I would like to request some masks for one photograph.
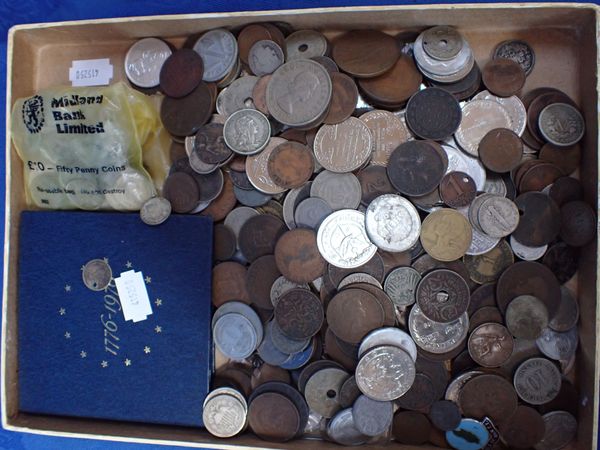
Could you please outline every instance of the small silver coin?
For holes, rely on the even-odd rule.
[[[510,129],[519,136],[523,134],[525,130],[527,122],[527,114],[526,109],[522,101],[515,95],[508,97],[498,97],[485,90],[473,97],[473,100],[491,100],[496,102],[503,106],[510,117],[511,123]]]
[[[571,105],[564,103],[554,103],[547,106],[540,112],[538,120],[539,131],[548,142],[557,146],[566,147],[574,145],[581,140],[585,132],[585,123],[583,117],[579,111]]]
[[[310,196],[310,190],[312,185],[312,181],[309,181],[299,188],[290,189],[286,196],[283,203],[283,219],[287,226],[290,230],[296,228],[297,226],[295,222],[295,211],[298,205],[304,200]]]
[[[261,342],[263,337],[263,327],[262,322],[257,313],[249,306],[241,302],[233,301],[228,301],[221,306],[214,312],[211,325],[214,328],[218,320],[223,316],[230,313],[234,313],[241,314],[250,321],[255,330],[258,342]]]
[[[202,58],[204,66],[203,80],[207,82],[215,82],[223,79],[234,70],[238,60],[238,46],[236,38],[227,30],[220,28],[205,32],[194,44],[193,48]]]
[[[579,319],[579,305],[573,293],[564,284],[561,288],[561,301],[557,312],[549,323],[548,326],[555,331],[564,332],[576,326]]]
[[[368,351],[376,347],[386,345],[398,347],[406,351],[416,363],[417,356],[417,348],[415,343],[409,334],[399,328],[391,327],[385,327],[373,331],[366,336],[362,341],[359,347],[358,354],[360,358]]]
[[[411,202],[399,195],[393,194],[385,194],[376,198],[369,204],[365,216],[365,225],[367,233],[371,241],[380,249],[391,252],[402,252],[411,248],[419,238],[421,227],[421,221],[418,212]]]
[[[140,211],[141,220],[148,225],[159,225],[165,222],[169,217],[171,213],[171,206],[170,201],[162,197],[153,197],[144,203]]]
[[[102,291],[109,285],[112,280],[112,270],[106,259],[93,259],[85,264],[82,271],[83,282],[88,289],[95,291]]]
[[[457,56],[463,45],[463,39],[456,29],[448,26],[436,26],[423,32],[423,48],[427,54],[433,58],[440,60],[450,60]]]
[[[264,327],[264,337],[257,350],[259,355],[264,362],[276,366],[281,365],[289,359],[290,355],[282,352],[276,348],[273,342],[273,330],[274,320],[270,320]]]
[[[258,111],[253,109],[242,109],[235,112],[228,117],[223,128],[223,135],[226,145],[233,151],[241,155],[252,155],[257,153],[264,149],[269,141],[271,132],[270,122],[265,115]]]
[[[359,206],[361,199],[361,189],[360,182],[354,174],[350,173],[346,173],[340,174],[324,170],[316,176],[311,186],[310,193],[310,197],[317,197],[325,200],[334,211],[345,209],[355,209]]]
[[[329,204],[323,199],[316,197],[309,197],[299,203],[295,209],[294,220],[297,227],[302,228],[310,228],[316,230],[325,218],[333,212],[333,210]]]
[[[258,77],[270,74],[283,64],[285,59],[283,50],[274,41],[268,40],[259,40],[250,48],[249,55],[249,65],[252,72]]]
[[[519,295],[511,301],[506,309],[505,317],[507,328],[515,338],[528,340],[537,339],[542,333],[547,326],[549,320],[548,311],[544,303],[539,299],[530,295]]]
[[[299,288],[306,289],[310,289],[308,283],[299,283],[293,282],[289,280],[283,276],[281,276],[272,284],[270,292],[270,297],[273,307],[275,307],[282,295],[292,289]]]
[[[235,80],[227,88],[222,90],[217,97],[216,103],[216,107],[218,114],[228,117],[235,112],[242,109],[254,108],[252,100],[252,93],[254,88],[260,77],[252,76],[245,76]]]
[[[516,370],[513,379],[515,389],[519,397],[524,401],[532,405],[540,405],[548,403],[556,397],[559,393],[562,381],[561,373],[554,363],[544,358],[531,358],[523,362]]]
[[[328,437],[334,442],[340,445],[351,446],[361,445],[367,442],[369,438],[361,433],[356,427],[351,407],[338,412],[328,423],[326,432]]]
[[[510,245],[513,251],[516,256],[523,260],[529,261],[533,261],[537,260],[543,256],[546,252],[548,248],[547,243],[546,245],[534,247],[526,246],[515,239],[514,236],[510,236]]]
[[[498,196],[491,196],[483,201],[477,215],[478,222],[483,232],[489,236],[495,238],[501,238],[509,235],[517,228],[519,221],[519,212],[517,207],[514,202],[507,198]]]
[[[233,396],[225,394],[221,394],[212,397],[204,406],[202,410],[202,417],[205,428],[214,436],[222,438],[227,438],[235,436],[243,430],[246,425],[247,419],[247,410],[239,399]]]
[[[505,58],[510,59],[518,63],[523,69],[528,76],[532,70],[535,64],[535,54],[530,45],[523,41],[515,40],[508,40],[498,44],[493,53],[493,58]]]
[[[165,61],[172,53],[168,45],[162,40],[155,38],[145,38],[138,41],[132,45],[125,56],[124,67],[127,78],[135,85],[144,88],[150,88],[158,86],[160,82],[160,72]]]
[[[507,190],[506,184],[501,176],[497,175],[488,175],[484,187],[483,191],[487,193],[501,196],[506,198]]]
[[[393,417],[393,404],[389,401],[376,401],[362,394],[354,403],[352,408],[352,412],[356,428],[363,434],[372,437],[381,435],[389,429],[392,423]]]
[[[410,333],[414,340],[416,345],[428,352],[437,354],[441,354],[449,352],[457,348],[463,343],[467,336],[469,328],[469,324],[468,313],[466,312],[457,320],[447,323],[440,323],[432,321],[425,316],[417,304],[412,307],[409,317],[408,326]]]
[[[472,226],[472,238],[470,246],[466,253],[467,255],[474,256],[485,254],[497,246],[501,238],[493,238],[480,231],[478,227],[473,225],[470,220],[469,215],[470,207],[463,207],[456,210],[468,219]]]
[[[380,289],[383,289],[380,282],[376,278],[371,275],[364,273],[359,272],[357,273],[353,273],[347,276],[341,280],[337,288],[340,290],[346,287],[356,283],[364,283],[372,285]]]
[[[400,308],[412,305],[416,300],[415,296],[416,288],[421,278],[421,276],[419,272],[411,267],[399,267],[392,270],[385,279],[384,285],[384,289],[395,305]]]
[[[243,406],[245,412],[247,412],[248,408],[247,402],[243,394],[233,388],[229,387],[222,387],[211,390],[206,397],[203,403],[203,408],[209,401],[216,396],[221,395],[229,395],[236,398]]]
[[[577,349],[579,337],[577,328],[576,326],[565,332],[557,332],[547,327],[536,341],[538,348],[543,354],[549,358],[559,361],[567,361],[571,359]]]
[[[229,313],[220,317],[216,322],[213,328],[213,339],[216,346],[224,356],[237,361],[241,361],[250,356],[256,350],[258,343],[258,338],[254,327],[248,318],[238,313]]]
[[[577,421],[573,415],[565,411],[553,411],[542,415],[545,426],[545,433],[543,439],[533,446],[535,450],[560,450],[576,438],[578,426]]]

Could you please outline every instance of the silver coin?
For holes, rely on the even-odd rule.
[[[249,51],[249,66],[254,75],[259,76],[270,74],[283,64],[285,58],[283,50],[274,41],[268,40],[260,40],[253,44]]]
[[[384,289],[395,305],[400,308],[412,305],[416,302],[415,295],[417,285],[421,279],[420,273],[411,267],[399,267],[392,270],[387,276],[384,283]]]
[[[579,111],[571,105],[564,103],[554,103],[545,107],[539,114],[538,123],[539,130],[542,136],[549,142],[557,146],[572,146],[581,140],[585,132],[585,123],[583,117]]]
[[[535,62],[535,54],[533,50],[526,42],[517,40],[502,41],[494,50],[493,58],[505,58],[510,59],[518,63],[523,69],[528,76],[533,69]]]
[[[324,283],[323,281],[323,277],[320,277],[310,282],[311,286],[317,291],[320,292],[322,288]]]
[[[242,315],[237,313],[229,313],[220,317],[216,322],[213,328],[213,339],[216,346],[223,355],[233,360],[240,361],[250,356],[257,349],[258,341],[256,331],[249,319]]]
[[[359,119],[365,123],[371,132],[373,137],[373,151],[368,165],[374,165],[387,166],[388,161],[391,154],[399,145],[407,141],[411,138],[410,132],[404,121],[396,115],[388,111],[380,110],[372,110],[361,115]]]
[[[499,238],[507,236],[515,230],[519,222],[519,212],[517,207],[514,202],[507,198],[493,195],[483,201],[477,215],[478,221],[482,231],[490,237]]]
[[[357,364],[356,371],[356,382],[358,387],[363,394],[374,400],[383,401],[395,400],[405,394],[413,384],[416,374],[415,363],[409,354],[401,348],[390,346],[382,346],[373,349],[364,354]]]
[[[555,331],[562,332],[567,331],[573,327],[576,326],[579,319],[579,308],[578,303],[573,293],[564,284],[561,288],[561,300],[558,311],[549,323],[548,326]]]
[[[380,289],[382,289],[381,283],[377,279],[371,275],[364,273],[359,272],[357,273],[353,273],[348,275],[341,280],[337,288],[339,290],[352,284],[359,283],[364,283],[372,285]]]
[[[277,366],[284,363],[289,359],[290,355],[282,352],[274,345],[272,335],[273,337],[273,332],[274,320],[270,320],[264,327],[264,337],[257,350],[260,357],[265,363]]]
[[[228,301],[218,308],[214,313],[211,322],[211,327],[215,327],[218,320],[223,316],[227,314],[234,313],[240,314],[250,321],[255,330],[258,342],[262,341],[264,332],[262,322],[257,313],[249,306],[241,302],[233,301]]]
[[[295,222],[295,211],[298,205],[304,200],[310,196],[310,190],[312,185],[312,181],[309,181],[301,187],[292,189],[287,194],[283,203],[283,219],[287,226],[290,230],[297,228],[297,224]]]
[[[464,66],[461,67],[458,72],[450,75],[443,75],[430,72],[422,66],[418,64],[417,65],[419,69],[427,78],[431,79],[440,83],[453,83],[459,81],[463,79],[471,72],[473,68],[475,63],[475,59],[473,54],[471,53],[468,57],[467,61]]]
[[[480,226],[478,218],[479,211],[483,202],[484,201],[492,196],[492,194],[483,193],[476,196],[476,197],[471,203],[468,207],[467,217],[469,221],[473,228],[478,230],[483,233]]]
[[[483,137],[491,130],[497,128],[510,128],[511,122],[509,114],[504,107],[495,101],[487,100],[475,100],[466,103],[462,108],[462,117],[460,125],[455,134],[455,140],[463,150],[474,157],[478,157],[478,146]]]
[[[227,438],[235,436],[245,428],[247,419],[247,409],[245,410],[243,404],[235,397],[226,394],[223,394],[212,397],[204,406],[202,412],[203,423],[208,432],[214,436],[222,438]]]
[[[211,203],[212,202],[208,201],[203,202],[201,200],[193,210],[188,213],[191,214],[196,214],[201,212],[208,208],[211,204]]]
[[[333,213],[324,220],[319,228],[317,235],[317,242],[318,248],[321,254],[326,261],[335,266],[341,268],[356,268],[366,263],[373,257],[377,250],[377,248],[369,239],[366,233],[365,226],[364,213],[355,210],[343,209]]]
[[[238,61],[238,46],[236,38],[227,30],[220,28],[205,32],[194,44],[193,48],[202,58],[204,66],[203,80],[207,82],[215,82],[223,79],[234,69]]]
[[[324,417],[329,418],[333,417],[341,408],[339,401],[340,400],[339,393],[343,384],[350,376],[345,370],[337,368],[326,368],[319,370],[310,377],[306,383],[304,391],[306,401],[311,410],[315,411]]]
[[[459,401],[460,393],[465,384],[472,379],[479,375],[486,373],[480,370],[472,370],[463,373],[454,378],[448,385],[443,399],[447,400],[452,401],[458,405],[460,405]]]
[[[278,302],[282,295],[292,289],[298,288],[307,289],[311,289],[307,283],[299,283],[293,282],[289,280],[283,276],[281,276],[272,284],[270,292],[270,297],[273,307],[276,307]]]
[[[506,184],[501,176],[493,174],[495,175],[488,175],[483,190],[483,191],[487,193],[501,196],[506,198],[507,190]]]
[[[376,347],[383,346],[392,346],[401,348],[409,354],[412,360],[416,362],[417,356],[417,348],[415,343],[409,334],[398,328],[392,327],[384,327],[370,332],[362,341],[359,347],[358,354],[360,358],[367,352]]]
[[[83,267],[82,274],[83,282],[88,289],[95,291],[102,291],[109,285],[112,280],[112,270],[106,259],[94,259],[87,262]]]
[[[253,76],[245,76],[238,79],[231,83],[227,88],[222,90],[217,97],[216,104],[217,113],[227,117],[239,110],[253,108],[252,95],[254,87],[258,81],[259,77]]]
[[[235,236],[236,236],[236,240],[239,240],[239,234],[242,227],[250,218],[259,215],[258,211],[253,208],[243,206],[232,209],[225,218],[224,223],[227,226],[233,231]]]
[[[466,253],[468,255],[475,256],[485,254],[497,246],[501,238],[494,238],[487,235],[479,230],[478,226],[472,226],[472,238],[470,246]],[[469,215],[470,207],[468,206],[463,208],[457,208],[458,213],[459,212],[470,221]]]
[[[529,261],[533,261],[537,260],[543,256],[546,252],[548,248],[548,245],[539,246],[535,247],[526,246],[515,239],[513,235],[510,238],[510,245],[513,251],[516,256],[523,260]]]
[[[437,26],[423,31],[423,48],[428,55],[438,60],[450,60],[458,55],[463,45],[463,38],[457,30],[448,26]]]
[[[448,167],[445,174],[455,171],[460,171],[468,174],[474,181],[476,185],[477,191],[484,191],[486,180],[486,171],[479,159],[469,156],[452,145],[444,144],[442,146],[448,158]]]
[[[285,63],[273,73],[266,92],[267,107],[273,118],[283,124],[298,127],[306,126],[324,114],[329,106],[332,93],[332,82],[327,70],[317,62],[306,59],[300,59]]]
[[[233,151],[241,155],[253,155],[263,150],[269,141],[271,132],[270,123],[266,116],[257,110],[251,109],[242,109],[235,112],[228,117],[223,128],[223,135],[226,145]]]
[[[259,207],[264,205],[268,203],[272,198],[272,196],[268,194],[265,194],[255,189],[242,189],[237,186],[234,186],[234,194],[239,203],[245,206],[252,207]]]
[[[530,295],[521,295],[516,297],[511,301],[506,309],[506,324],[508,329],[513,336],[520,339],[530,340],[537,339],[542,333],[547,326],[549,320],[548,311],[544,303],[539,299]]]
[[[579,336],[577,327],[576,326],[565,332],[557,332],[547,327],[536,341],[537,346],[542,353],[549,358],[560,361],[564,361],[568,360],[574,355],[578,345]]]
[[[186,136],[184,142],[184,146],[186,153],[188,157],[188,159],[193,152],[195,148],[195,135],[191,135],[193,136]]]
[[[425,31],[418,36],[414,44],[413,49],[415,60],[419,68],[432,75],[437,76],[448,77],[454,75],[468,67],[473,58],[473,53],[467,41],[462,40],[462,46],[457,55],[448,61],[444,61],[433,58],[426,53],[424,49],[423,42]]]
[[[287,142],[285,139],[277,137],[271,137],[266,146],[261,152],[247,157],[246,160],[246,173],[251,184],[258,190],[264,193],[273,195],[285,192],[286,189],[279,186],[272,180],[268,173],[268,161],[271,154],[276,147],[281,144]]]
[[[362,434],[373,437],[381,435],[388,431],[392,423],[393,417],[393,406],[392,402],[383,402],[374,400],[364,395],[360,395],[353,404],[352,410],[355,426]]]
[[[457,320],[447,323],[440,323],[432,321],[425,316],[417,304],[415,304],[410,312],[408,324],[409,330],[417,346],[430,353],[441,354],[449,352],[455,349],[463,343],[467,336],[469,328],[469,320],[467,311]]]
[[[299,203],[296,208],[294,216],[294,221],[297,227],[302,228],[306,228],[317,229],[325,218],[333,212],[333,210],[329,204],[323,199],[316,197],[309,197]]]
[[[162,197],[154,197],[145,202],[140,210],[140,217],[143,222],[149,225],[158,225],[166,221],[169,217],[171,213],[171,206],[170,201]]]
[[[513,380],[515,389],[519,397],[524,401],[532,405],[540,405],[548,403],[556,397],[559,393],[562,381],[561,373],[554,363],[544,358],[537,357],[528,359],[525,361],[516,369]]]
[[[317,197],[325,200],[334,211],[345,209],[355,209],[359,206],[361,199],[361,189],[360,182],[354,174],[348,173],[339,174],[325,170],[316,176],[311,186],[310,193],[310,197]]]
[[[559,450],[563,448],[576,438],[578,426],[577,421],[573,415],[565,411],[553,411],[542,415],[545,426],[545,431],[543,439],[533,446],[535,450]]]
[[[272,328],[272,333],[271,335],[274,346],[283,353],[286,353],[292,355],[302,351],[308,347],[311,342],[311,338],[304,339],[298,340],[292,339],[284,335],[282,331],[276,321],[273,321]]]
[[[155,38],[144,38],[133,44],[129,49],[125,57],[124,63],[124,67],[127,78],[135,85],[144,88],[151,88],[159,85],[160,81],[160,72],[165,61],[172,53],[170,47],[162,40]]]
[[[421,227],[421,221],[418,212],[411,202],[399,195],[393,194],[384,194],[376,198],[369,204],[365,216],[365,223],[366,231],[371,241],[380,249],[391,252],[402,252],[411,248],[419,238]]]
[[[221,395],[229,395],[236,398],[243,406],[245,412],[247,412],[248,408],[247,402],[243,394],[233,388],[229,387],[221,387],[215,389],[208,393],[203,403],[203,408],[209,401],[216,396]]]
[[[361,433],[356,427],[351,407],[338,412],[329,422],[327,426],[327,436],[334,442],[340,445],[351,446],[363,445],[369,438]]]
[[[316,31],[306,29],[308,30],[299,30],[292,33],[285,39],[286,49],[287,61],[302,59],[308,59],[323,56],[327,53],[328,47],[328,42],[324,35]]]
[[[527,111],[522,101],[515,95],[508,97],[498,97],[492,94],[488,91],[484,90],[473,97],[473,100],[490,100],[498,103],[504,107],[510,118],[511,124],[510,129],[519,136],[521,136],[525,130],[527,123]]]

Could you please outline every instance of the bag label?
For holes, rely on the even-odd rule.
[[[69,70],[69,79],[71,82],[73,87],[78,87],[97,86],[108,85],[113,77],[113,67],[108,58],[103,59],[77,60],[72,62],[72,65]]]
[[[119,277],[114,280],[120,300],[125,320],[132,320],[134,323],[145,320],[147,316],[152,314],[152,308],[145,284],[142,272],[137,272],[132,270],[121,273]]]

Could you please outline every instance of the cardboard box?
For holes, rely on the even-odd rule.
[[[563,90],[579,104],[586,119],[587,133],[581,144],[584,152],[580,175],[588,203],[597,205],[598,179],[598,83],[599,7],[591,4],[563,3],[532,4],[431,5],[417,6],[363,7],[126,18],[16,26],[10,30],[8,44],[7,120],[15,98],[31,95],[41,88],[69,83],[68,70],[73,60],[103,58],[110,58],[115,70],[115,80],[124,79],[123,58],[129,46],[139,38],[156,35],[180,46],[188,35],[219,27],[235,28],[247,23],[266,21],[286,21],[296,29],[309,28],[321,30],[331,37],[344,30],[359,28],[376,28],[392,33],[407,29],[420,30],[430,26],[445,24],[458,27],[473,48],[477,62],[481,65],[486,63],[494,46],[502,40],[516,38],[526,40],[536,51],[536,67],[527,79],[524,92],[539,86],[551,86]],[[248,433],[235,439],[218,440],[202,430],[21,414],[18,407],[17,360],[17,265],[19,214],[25,207],[22,163],[11,145],[11,133],[7,129],[6,176],[6,234],[5,238],[2,343],[2,425],[9,430],[42,434],[128,441],[187,445],[193,447],[230,448],[237,446],[280,448],[284,446],[263,441]],[[597,349],[598,307],[597,247],[595,243],[583,249],[580,263],[578,295],[581,312],[580,341],[574,377],[581,394],[578,441],[572,448],[585,449],[596,448],[598,427],[599,354]],[[340,448],[330,443],[311,441],[296,441],[285,444],[285,448]]]

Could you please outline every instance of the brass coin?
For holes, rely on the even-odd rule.
[[[505,240],[501,240],[498,245],[488,252],[480,255],[465,255],[463,259],[469,272],[470,278],[478,284],[482,284],[496,281],[504,270],[514,263],[514,256],[511,247]]]
[[[471,226],[465,217],[455,210],[443,208],[430,214],[424,219],[421,229],[421,242],[426,252],[432,257],[440,261],[452,261],[460,258],[465,255],[471,244],[472,234]]]
[[[513,339],[509,332],[503,325],[496,323],[485,323],[476,328],[471,334],[468,341],[468,345],[469,353],[475,362],[484,367],[498,367],[504,364],[510,358],[514,346]]]

